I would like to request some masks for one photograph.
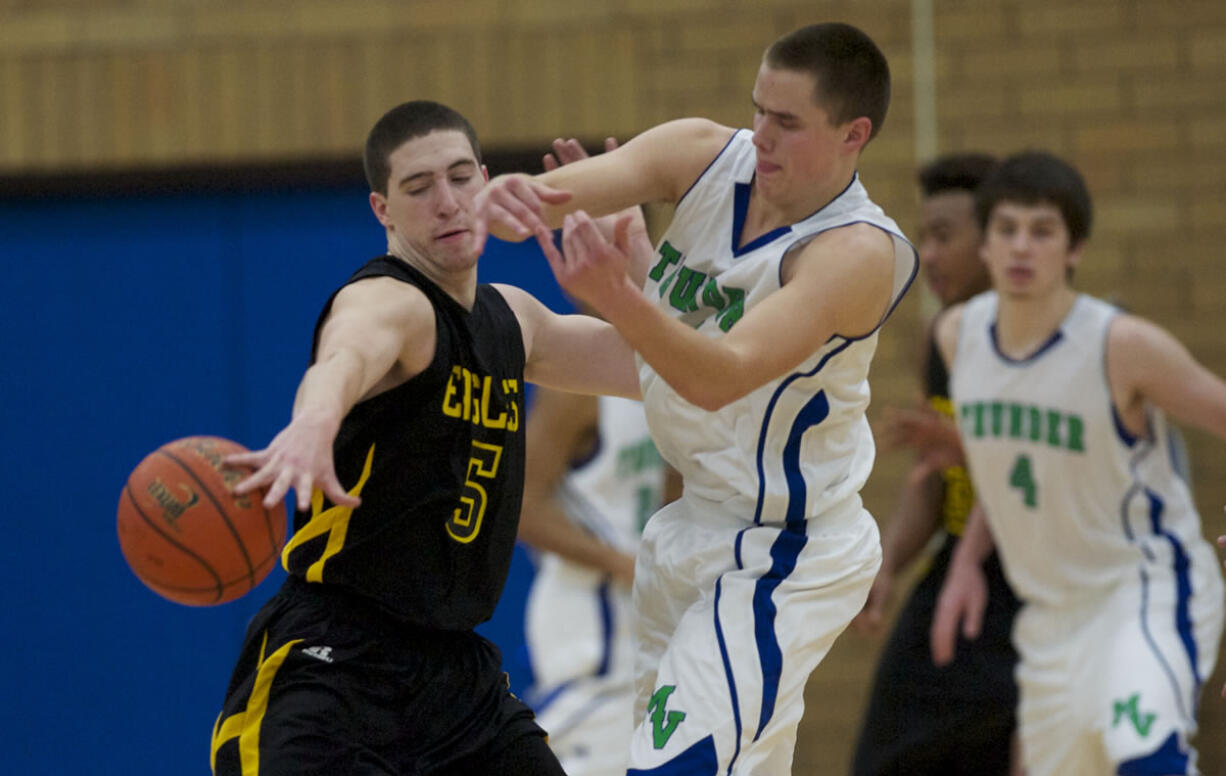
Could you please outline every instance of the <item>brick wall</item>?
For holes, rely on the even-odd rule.
[[[556,134],[624,137],[662,120],[696,113],[737,125],[750,120],[748,93],[762,49],[773,37],[803,23],[838,18],[861,26],[877,39],[892,62],[896,95],[883,133],[866,152],[861,172],[872,194],[908,229],[916,219],[913,171],[916,167],[911,3],[905,0],[758,0],[296,0],[0,0],[0,174],[353,155],[381,111],[405,98],[428,97],[452,104],[473,119],[488,147],[541,147]],[[1220,0],[999,0],[935,0],[937,149],[1006,151],[1043,146],[1072,158],[1085,172],[1098,204],[1096,232],[1077,284],[1091,293],[1112,296],[1168,327],[1217,373],[1226,375],[1226,342],[1217,328],[1226,297],[1226,274],[1215,270],[1226,235],[1226,7]],[[843,774],[876,647],[849,634],[811,683],[796,773]],[[916,343],[928,305],[918,292],[905,302],[883,336],[874,375],[875,408],[910,400],[916,389]],[[1226,445],[1194,431],[1189,435],[1199,502],[1210,534],[1224,532]],[[885,453],[864,497],[875,514],[888,517],[906,459]],[[1211,733],[1201,737],[1206,773],[1226,772],[1226,741]],[[1203,717],[1209,732],[1226,724],[1226,708],[1209,696]]]

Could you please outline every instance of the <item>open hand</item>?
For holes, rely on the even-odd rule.
[[[349,495],[341,485],[335,472],[332,443],[336,430],[306,416],[295,418],[267,447],[261,450],[227,456],[224,461],[228,464],[254,467],[255,471],[234,488],[234,492],[241,495],[262,488],[268,489],[263,502],[265,507],[271,508],[284,499],[290,488],[295,489],[297,508],[305,512],[310,506],[310,496],[317,486],[332,503],[355,508],[361,503],[359,498]]]
[[[930,630],[930,644],[933,661],[938,666],[948,665],[955,658],[958,632],[965,638],[971,641],[979,636],[988,599],[988,591],[986,577],[981,567],[974,563],[951,563],[945,582],[939,595]]]
[[[542,227],[537,230],[537,239],[556,278],[564,290],[607,317],[606,304],[627,288],[630,283],[626,273],[629,265],[629,230],[632,218],[627,215],[619,216],[614,225],[614,234],[612,242],[603,235],[594,220],[583,211],[577,211],[564,217],[562,251],[555,246],[550,232]]]
[[[956,425],[952,419],[925,404],[920,404],[913,408],[885,408],[881,425],[882,448],[886,450],[902,446],[913,448],[919,454],[919,462],[910,475],[913,480],[921,480],[948,467],[963,465],[965,461],[964,454]]]
[[[474,202],[473,245],[476,253],[481,253],[491,229],[502,227],[504,233],[514,234],[514,239],[522,240],[547,227],[543,219],[544,204],[559,205],[571,200],[571,193],[547,186],[524,174],[511,174],[495,177],[476,195]]]

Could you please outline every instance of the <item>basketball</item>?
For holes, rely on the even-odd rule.
[[[191,436],[165,444],[142,460],[127,480],[120,497],[117,518],[118,539],[126,561],[137,577],[150,589],[173,602],[193,606],[209,606],[229,602],[249,592],[267,576],[276,563],[286,535],[286,513],[284,503],[266,510],[260,490],[238,497],[231,490],[251,472],[249,468],[222,465],[224,456],[247,451],[242,445],[219,437]]]

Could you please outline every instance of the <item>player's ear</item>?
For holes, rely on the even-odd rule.
[[[369,196],[370,205],[377,220],[386,227],[391,226],[387,216],[387,198],[381,193],[372,191]]]
[[[1066,257],[1066,267],[1071,270],[1078,266],[1083,258],[1087,240],[1083,239],[1071,247]]]
[[[845,132],[844,143],[848,150],[853,152],[858,151],[869,141],[872,133],[872,121],[867,117],[861,116],[845,124]]]
[[[482,164],[480,168],[484,181],[488,182],[490,177],[486,165]]]

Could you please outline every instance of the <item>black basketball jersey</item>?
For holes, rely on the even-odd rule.
[[[295,534],[284,555],[290,574],[312,582],[338,587],[370,599],[404,622],[439,629],[469,629],[489,618],[505,584],[516,535],[523,486],[524,434],[522,429],[524,348],[518,321],[500,293],[488,285],[478,285],[474,307],[469,312],[424,275],[397,258],[386,256],[370,260],[345,283],[383,275],[417,286],[434,306],[437,335],[434,358],[426,369],[402,385],[357,404],[343,420],[333,447],[337,473],[343,487],[363,500],[355,510],[327,504],[316,490],[311,511],[295,515]],[[311,355],[313,362],[322,327],[336,293],[320,314]]]
[[[942,519],[945,530],[955,536],[961,536],[973,504],[973,492],[969,474],[964,466],[951,466],[942,471],[944,486],[942,506]],[[953,407],[949,395],[949,375],[935,338],[930,336],[925,379],[926,393],[930,406],[950,418],[954,417]]]

